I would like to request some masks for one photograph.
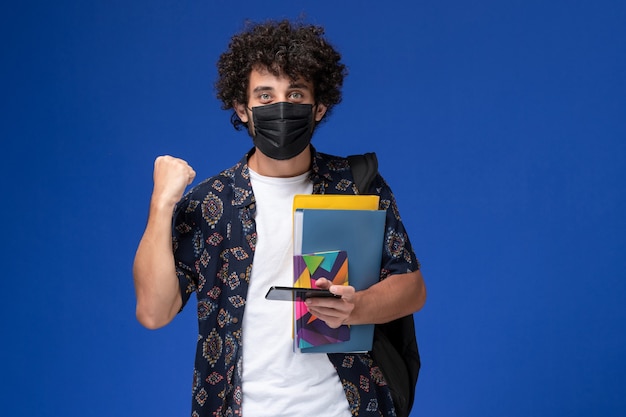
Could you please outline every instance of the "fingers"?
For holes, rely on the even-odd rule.
[[[306,299],[306,304],[309,312],[325,322],[330,328],[336,328],[348,322],[350,316],[355,307],[354,300],[355,289],[350,286],[330,285],[330,291],[343,297],[337,298],[315,297]]]
[[[167,155],[156,157],[154,165],[155,172],[174,172],[182,174],[186,174],[192,182],[195,177],[196,173],[193,169],[185,160]]]
[[[347,285],[334,285],[331,281],[326,278],[320,278],[316,280],[315,284],[316,288],[327,289],[334,294],[339,295],[346,298],[354,295],[355,291],[354,287]]]
[[[340,308],[328,307],[321,305],[310,305],[307,299],[307,306],[310,313],[326,323],[330,328],[336,328],[346,323],[351,312],[352,308],[344,309],[346,308]],[[340,300],[334,301],[339,304],[344,303]]]
[[[354,287],[346,285],[330,285],[328,289],[332,293],[340,296],[344,299],[351,301],[355,293],[355,291]]]
[[[182,196],[186,187],[194,181],[196,174],[195,170],[184,160],[167,155],[164,156],[160,156],[155,159],[153,176],[154,184],[153,198],[168,204],[168,205],[175,204]]]
[[[338,299],[323,297],[312,297],[314,298],[309,298],[305,301],[308,308],[312,313],[314,311],[330,317],[336,317],[348,315],[354,308],[354,304],[344,299]]]
[[[325,289],[329,289],[329,288],[332,284],[332,282],[325,278],[320,278],[315,281],[315,286],[318,288]]]

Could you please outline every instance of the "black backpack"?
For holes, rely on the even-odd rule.
[[[421,364],[416,338],[413,314],[382,324],[376,324],[371,354],[374,360],[381,370],[390,389],[398,417],[408,417],[414,402],[415,389]],[[375,153],[367,153],[360,155],[353,155],[348,157],[355,184],[360,193],[365,194],[369,192],[371,183],[378,173],[378,162]]]

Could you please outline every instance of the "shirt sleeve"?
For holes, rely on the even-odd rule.
[[[198,283],[198,271],[197,267],[201,250],[200,245],[202,245],[201,231],[195,220],[195,212],[198,206],[188,194],[178,203],[174,211],[173,220],[172,236],[173,250],[177,275],[179,283],[182,300],[182,305],[184,308],[192,293],[196,290]]]
[[[403,274],[419,270],[420,266],[419,262],[414,252],[399,212],[394,195],[384,178],[378,175],[374,181],[374,186],[380,197],[380,209],[386,210],[386,220],[381,267],[381,280],[390,275]]]

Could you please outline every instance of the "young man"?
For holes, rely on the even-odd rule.
[[[323,28],[281,21],[255,25],[232,38],[229,48],[218,61],[219,78],[216,87],[224,109],[234,109],[231,121],[236,128],[247,127],[255,147],[233,167],[201,182],[183,197],[184,189],[195,179],[195,172],[185,161],[165,155],[155,160],[154,183],[148,222],[136,254],[134,269],[138,321],[152,330],[168,324],[196,292],[199,330],[193,385],[192,416],[292,416],[296,415],[351,416],[395,416],[393,404],[383,376],[369,354],[302,354],[292,352],[290,303],[268,301],[263,298],[270,285],[292,285],[292,203],[294,194],[327,193],[357,194],[347,159],[319,153],[309,144],[314,129],[341,99],[340,89],[346,72],[339,55],[323,37]],[[372,185],[380,197],[380,208],[388,211],[380,282],[362,292],[348,286],[336,286],[322,278],[316,284],[342,297],[338,299],[313,299],[308,302],[309,310],[333,328],[346,324],[384,323],[420,310],[425,301],[425,288],[418,264],[398,212],[393,195],[379,174]]]

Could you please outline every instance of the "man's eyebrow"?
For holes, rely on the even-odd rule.
[[[295,82],[296,83],[291,83],[289,86],[290,89],[310,89],[310,87],[309,85],[305,83],[301,83]]]
[[[274,90],[274,88],[269,86],[258,86],[254,88],[253,91],[254,92],[269,91]]]

